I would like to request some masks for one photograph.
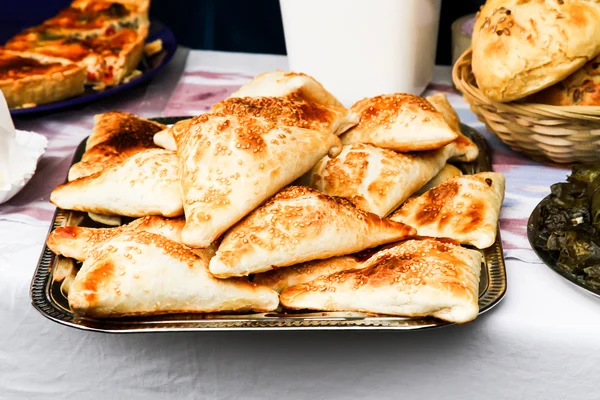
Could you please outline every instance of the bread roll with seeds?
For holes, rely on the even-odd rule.
[[[587,63],[581,68],[562,81],[529,97],[526,101],[559,106],[572,106],[576,105],[583,106],[596,106],[600,105],[600,56],[598,56]]]
[[[522,99],[564,79],[600,53],[600,4],[594,1],[576,0],[488,0],[481,10],[475,24],[472,39],[472,68],[478,86],[486,96],[495,101],[506,102]]]

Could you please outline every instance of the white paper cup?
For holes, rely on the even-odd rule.
[[[421,94],[432,79],[435,60],[441,0],[280,0],[285,37],[290,70],[312,75],[343,103],[348,106],[365,97],[398,92]]]

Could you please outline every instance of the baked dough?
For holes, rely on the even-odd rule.
[[[12,109],[25,105],[33,106],[57,101],[83,93],[86,74],[85,68],[72,64],[65,65],[58,60],[50,59],[43,62],[35,59],[17,55],[0,49],[0,89],[6,100],[8,107]]]
[[[312,77],[303,73],[291,72],[285,72],[280,70],[276,70],[258,75],[251,81],[244,85],[229,97],[258,97],[262,96],[285,97],[292,99],[298,99],[316,103],[324,106],[345,107],[317,81]]]
[[[451,161],[468,162],[474,161],[479,156],[479,150],[476,144],[464,135],[462,135],[459,117],[448,101],[447,97],[444,93],[440,92],[425,98],[430,102],[443,117],[448,126],[458,135],[455,141],[447,145],[453,147],[453,152],[450,158]]]
[[[390,215],[390,219],[408,224],[416,228],[419,235],[423,236],[444,237],[451,238],[462,244],[469,244],[481,249],[491,246],[495,241],[500,211],[504,196],[505,178],[501,173],[485,172],[479,174],[454,177],[431,189],[421,196],[409,200],[397,211]]]
[[[81,268],[69,290],[68,299],[72,311],[77,315],[100,318],[107,317],[138,316],[174,313],[220,312],[227,311],[250,311],[265,312],[275,310],[278,306],[278,294],[273,290],[241,279],[229,280],[220,280],[213,277],[207,270],[207,262],[183,246],[162,236],[146,232],[126,232],[107,241],[90,253]]]
[[[282,304],[285,308],[330,311],[356,311],[412,317],[432,316],[449,322],[465,323],[475,319],[478,313],[478,289],[482,256],[479,251],[466,249],[456,244],[438,239],[429,238],[420,240],[409,240],[381,251],[366,261],[363,269],[342,271],[325,277],[319,278],[309,283],[291,287],[283,291],[280,298]]]
[[[594,1],[564,0],[488,0],[481,10],[474,27],[472,39],[472,68],[478,86],[486,96],[495,101],[506,102],[521,99],[564,79],[600,53],[600,4]]]
[[[70,168],[68,177],[69,181],[94,174],[108,167],[122,162],[134,154],[144,150],[157,147],[153,141],[154,134],[165,128],[162,124],[147,120],[125,112],[113,111],[94,116],[94,126],[86,144],[86,150],[80,161]]]
[[[316,260],[307,262],[284,268],[281,268],[258,274],[253,276],[252,281],[258,284],[266,286],[271,288],[279,293],[289,287],[309,282],[321,277],[330,275],[340,271],[363,268],[365,262],[377,252],[373,249],[369,249],[352,255],[334,257],[322,260]]]
[[[462,175],[461,170],[454,166],[450,164],[446,164],[438,174],[433,178],[424,186],[413,195],[421,195],[433,188],[439,185],[443,182],[453,177]]]
[[[292,127],[279,127],[262,119],[250,117],[221,116],[213,114],[205,114],[191,120],[186,130],[175,131],[181,175],[185,214],[187,222],[182,234],[184,244],[196,248],[206,247],[251,211],[280,190],[308,171],[314,164],[331,150],[338,155],[341,148],[340,139],[334,134]]]
[[[402,152],[430,150],[439,148],[452,142],[457,138],[457,134],[448,126],[443,117],[427,100],[414,95],[398,93],[397,94],[383,95],[361,100],[354,104],[350,109],[360,117],[359,124],[341,136],[342,144],[370,143],[376,146]]]
[[[340,196],[346,198],[362,209],[376,214],[383,217],[397,208],[410,196],[434,177],[442,169],[451,153],[451,148],[444,148],[436,150],[406,154],[376,147],[370,144],[359,144],[344,145],[341,154],[335,158],[325,157],[317,163],[309,173],[305,175],[301,181],[309,186],[332,196]]]
[[[164,129],[160,131],[155,134],[153,140],[156,145],[162,148],[173,151],[177,151],[177,144],[175,140],[175,135],[181,135],[189,129],[190,125],[195,119],[192,118],[179,121],[172,126]]]
[[[162,149],[150,149],[135,154],[120,164],[114,165],[94,174],[58,186],[51,194],[50,201],[59,208],[110,215],[119,215],[133,217],[141,217],[149,215],[161,215],[167,217],[175,217],[183,214],[181,191],[177,155],[173,152]]]
[[[113,226],[120,226],[122,223],[122,217],[117,215],[109,215],[99,214],[91,212],[88,212],[88,217],[93,221],[100,223],[104,225]]]
[[[531,96],[526,100],[529,102],[546,104],[560,106],[571,106],[575,105],[584,106],[596,106],[600,105],[600,56],[597,56],[586,64],[581,68],[562,81]]]
[[[282,97],[235,97],[216,103],[212,108],[212,113],[230,116],[243,116],[262,118],[277,125],[295,127],[314,130],[339,135],[358,123],[358,116],[344,108],[332,106],[326,106],[301,100],[292,100]],[[176,145],[173,135],[174,130],[187,129],[191,119],[180,121],[171,128],[165,129],[155,134],[154,143],[161,147],[172,150],[176,150]]]
[[[244,276],[317,259],[323,259],[353,253],[406,238],[415,234],[414,229],[403,224],[398,224],[359,209],[344,198],[328,196],[308,187],[290,186],[280,192],[267,203],[255,210],[225,234],[215,256],[210,263],[210,272],[219,277]]]
[[[65,226],[57,228],[49,234],[46,243],[49,249],[54,253],[81,261],[85,261],[88,253],[94,248],[110,239],[128,231],[132,232],[139,231],[143,231],[158,234],[176,242],[181,243],[181,231],[185,223],[185,218],[177,218],[169,219],[157,216],[149,216],[137,219],[128,224],[113,228],[93,228],[77,226]]]
[[[212,108],[212,112],[236,116],[249,116],[263,118],[278,125],[291,126],[331,133],[339,135],[358,123],[358,116],[343,107],[327,106],[301,100],[292,100],[281,97],[234,97],[215,104]]]

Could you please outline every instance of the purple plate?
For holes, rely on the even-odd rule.
[[[10,110],[11,116],[25,115],[58,110],[77,105],[79,105],[93,101],[125,91],[135,86],[147,81],[164,68],[171,60],[177,49],[177,44],[173,33],[161,22],[153,20],[150,25],[149,34],[146,42],[151,42],[157,39],[161,39],[163,46],[162,51],[150,57],[143,56],[138,68],[143,74],[128,82],[100,91],[95,90],[90,87],[86,87],[85,92],[75,97],[55,102],[40,105],[35,107]]]

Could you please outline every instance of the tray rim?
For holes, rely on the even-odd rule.
[[[550,198],[553,194],[549,194],[538,203],[532,212],[528,220],[527,227],[527,237],[531,247],[540,260],[550,269],[575,286],[593,296],[600,298],[600,289],[595,289],[588,287],[577,279],[576,275],[557,267],[551,258],[550,253],[538,248],[534,243],[535,232],[533,226],[538,224],[539,216],[541,210],[541,206],[544,201]]]
[[[52,288],[51,269],[56,257],[44,244],[30,287],[30,296],[33,307],[47,318],[57,323],[82,330],[109,333],[181,332],[186,331],[244,331],[277,330],[289,331],[350,330],[405,331],[424,330],[451,326],[456,324],[431,318],[413,318],[346,312],[313,312],[305,313],[312,315],[307,318],[299,314],[292,314],[287,317],[270,317],[266,315],[274,313],[239,315],[224,315],[213,318],[199,318],[203,314],[177,315],[162,315],[140,319],[97,319],[78,317],[66,311],[52,300]],[[478,318],[499,304],[506,294],[507,286],[506,270],[500,230],[498,225],[496,241],[491,247],[483,250],[488,282],[487,288],[479,298],[480,307]],[[473,169],[482,172],[491,170],[491,162],[489,148],[484,138],[477,130],[461,123],[461,130],[479,146],[480,157],[472,163],[456,163],[462,166],[471,165]],[[59,225],[71,213],[57,208],[49,228],[48,234]],[[171,124],[188,117],[159,117],[150,119],[165,124]],[[77,162],[83,152],[87,137],[78,146],[73,156],[71,164]],[[153,321],[155,326],[144,326]],[[187,320],[185,316],[196,316]],[[176,322],[184,318],[186,322]]]

